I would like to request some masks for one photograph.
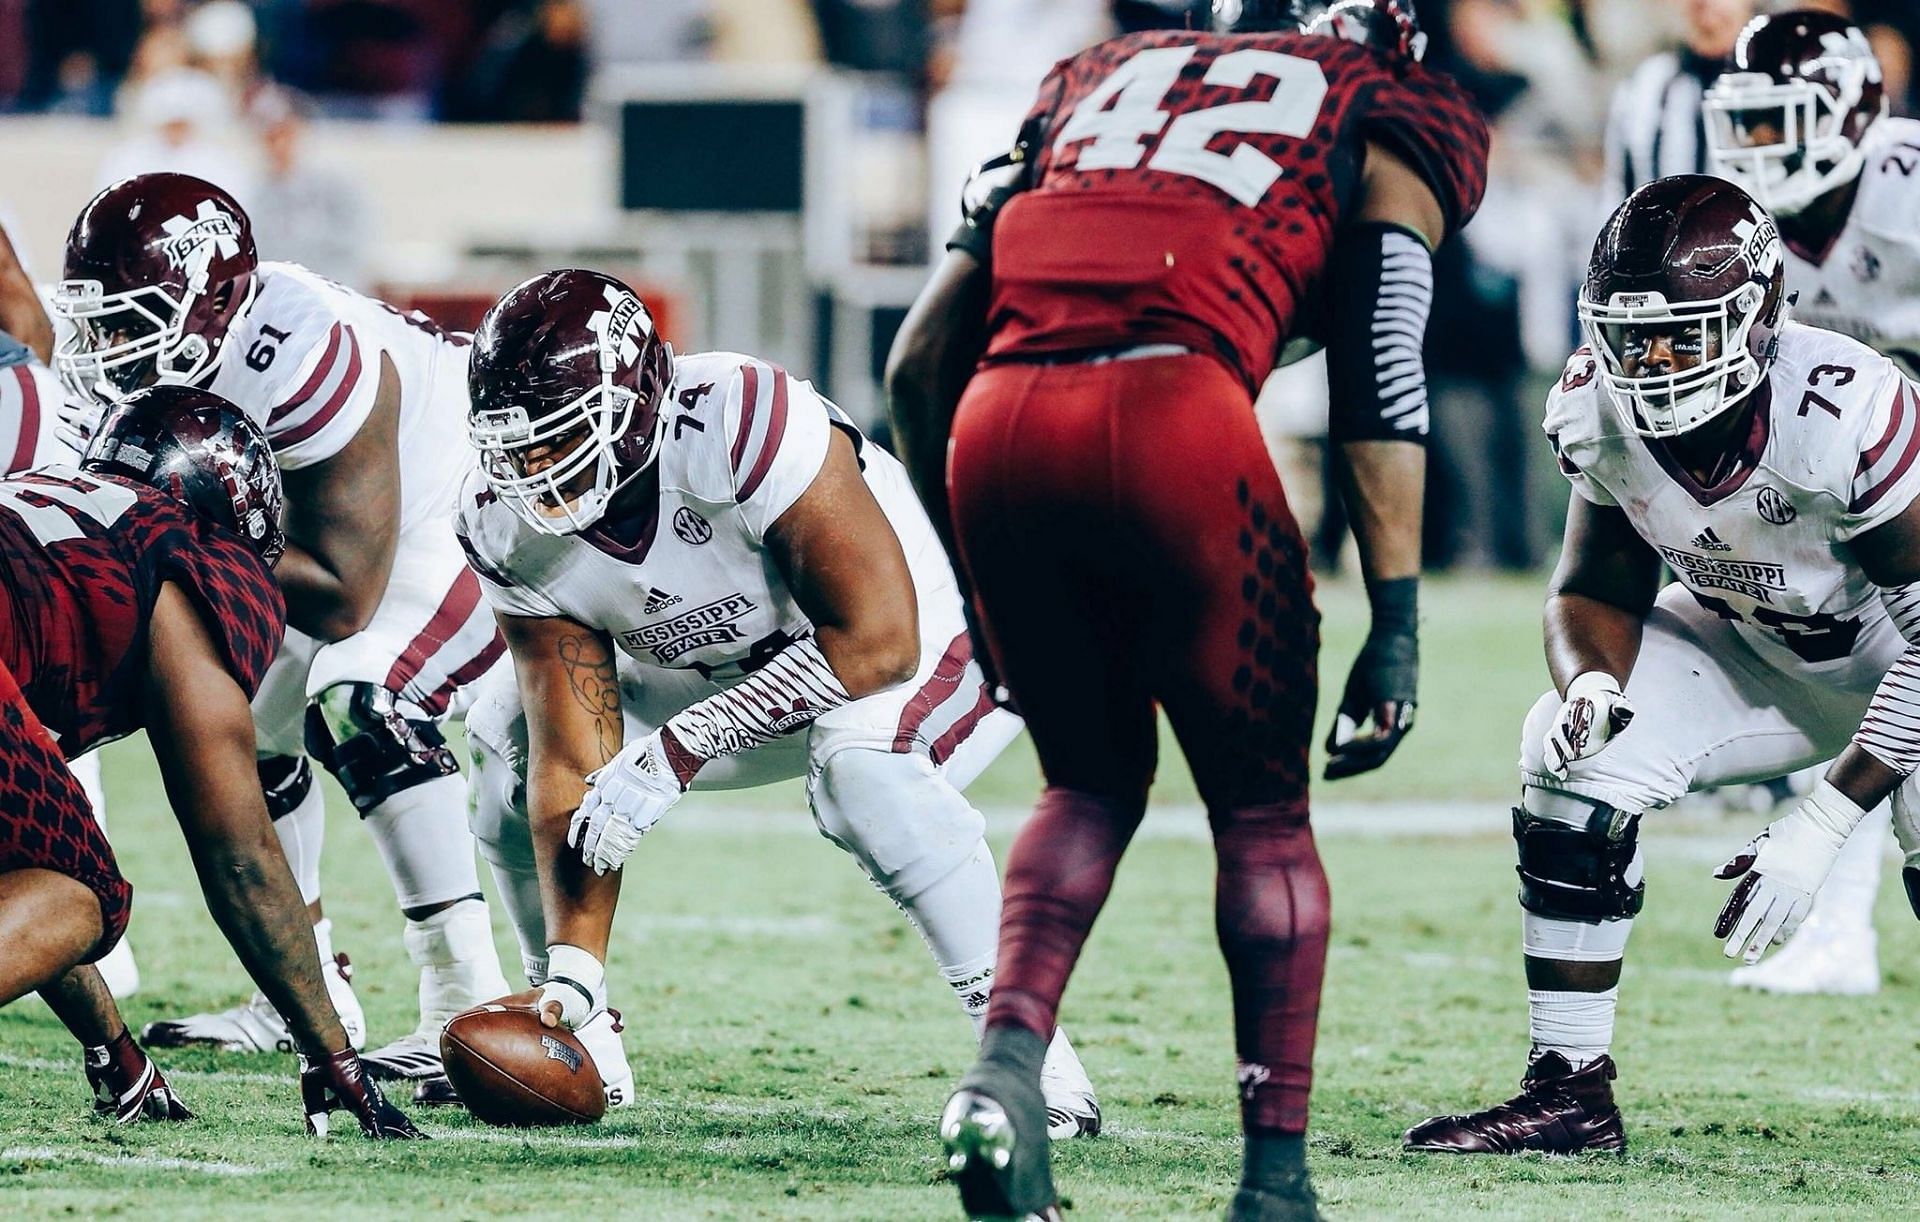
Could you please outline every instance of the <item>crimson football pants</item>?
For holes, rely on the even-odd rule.
[[[993,366],[974,376],[957,413],[948,476],[956,529],[989,645],[1032,735],[1048,786],[1008,857],[998,965],[988,1025],[1017,1024],[1048,1038],[1069,975],[1143,811],[1156,760],[1156,705],[1164,707],[1207,809],[1217,854],[1216,928],[1232,981],[1244,1124],[1254,1128],[1304,1130],[1328,925],[1328,887],[1308,825],[1307,766],[1315,704],[1318,628],[1303,544],[1243,386],[1214,359],[1189,355],[1088,364]]]
[[[123,934],[130,915],[132,888],[119,870],[111,848],[78,781],[73,777],[52,737],[30,707],[9,669],[0,663],[0,871],[37,867],[72,877],[92,890],[100,902],[104,934],[83,961],[92,962],[108,952]]]

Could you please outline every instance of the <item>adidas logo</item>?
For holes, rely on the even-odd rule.
[[[643,604],[643,615],[650,615],[677,605],[682,601],[681,597],[656,588],[650,591]]]
[[[1813,304],[1817,306],[1831,307],[1836,304],[1835,299],[1826,287],[1821,287],[1815,297]]]
[[[1692,543],[1693,547],[1706,551],[1726,552],[1732,550],[1731,546],[1720,539],[1712,527],[1708,527],[1693,538]]]

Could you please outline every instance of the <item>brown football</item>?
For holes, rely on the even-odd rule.
[[[532,1006],[520,1003],[532,995],[522,994],[477,1006],[453,1017],[442,1030],[441,1049],[446,1074],[460,1099],[474,1116],[492,1125],[524,1127],[590,1124],[603,1117],[606,1105],[602,1079],[577,1037],[563,1028],[544,1028]]]

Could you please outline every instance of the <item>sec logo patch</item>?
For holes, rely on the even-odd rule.
[[[1771,524],[1780,525],[1788,524],[1797,517],[1797,511],[1783,493],[1770,487],[1760,489],[1757,499],[1757,508],[1761,517]]]
[[[673,520],[673,528],[677,536],[685,543],[691,546],[701,545],[709,541],[713,533],[711,525],[706,519],[689,508],[684,506],[677,510]]]

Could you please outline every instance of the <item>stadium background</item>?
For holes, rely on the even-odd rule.
[[[1002,146],[1049,63],[1117,29],[1180,21],[1181,4],[1115,0],[0,0],[0,215],[37,279],[56,279],[66,225],[99,185],[140,169],[184,169],[229,185],[253,214],[263,250],[462,326],[523,275],[565,263],[603,267],[640,285],[679,349],[736,348],[779,359],[882,433],[876,376],[892,332],[952,221],[966,168]],[[1505,824],[1517,721],[1543,684],[1536,613],[1565,495],[1536,431],[1541,393],[1572,340],[1571,292],[1596,225],[1618,196],[1603,144],[1614,86],[1732,0],[1422,0],[1434,59],[1471,85],[1497,123],[1493,185],[1480,221],[1442,256],[1429,358],[1436,408],[1421,725],[1385,773],[1319,789],[1316,817],[1336,891],[1336,923],[1316,1101],[1315,1161],[1326,1205],[1346,1216],[1779,1215],[1897,1212],[1920,1193],[1913,954],[1920,941],[1896,894],[1883,894],[1884,993],[1873,999],[1792,1000],[1734,994],[1707,931],[1720,894],[1706,870],[1758,824],[1751,813],[1682,808],[1654,830],[1653,896],[1628,970],[1619,1041],[1635,1153],[1623,1163],[1461,1165],[1398,1155],[1397,1131],[1428,1113],[1478,1101],[1519,1075],[1525,1033]],[[165,1059],[204,1121],[175,1131],[112,1131],[90,1120],[71,1047],[45,1010],[22,1004],[0,1016],[0,1210],[59,1212],[392,1214],[566,1213],[584,1189],[598,1212],[641,1217],[949,1218],[929,1122],[969,1050],[905,928],[810,825],[795,788],[689,801],[631,869],[614,952],[644,1104],[589,1135],[501,1136],[434,1114],[444,1145],[394,1152],[300,1138],[289,1065],[211,1053]],[[1210,862],[1190,786],[1170,752],[1152,818],[1065,1010],[1109,1111],[1109,1137],[1058,1156],[1082,1218],[1218,1216],[1235,1160],[1223,978],[1210,943]],[[238,995],[242,980],[201,906],[145,752],[123,743],[107,762],[116,841],[141,897],[131,931],[148,983],[128,1012],[137,1023]],[[1324,393],[1311,366],[1275,381],[1261,407],[1291,494],[1315,531],[1330,674],[1342,673],[1363,629],[1364,603],[1343,570],[1338,516],[1319,495]],[[367,840],[334,792],[325,888],[376,1031],[397,1030],[410,1007],[396,924]],[[1911,114],[1920,4],[1828,3],[1870,25],[1899,111]],[[1003,845],[1038,783],[1023,743],[974,790]]]

